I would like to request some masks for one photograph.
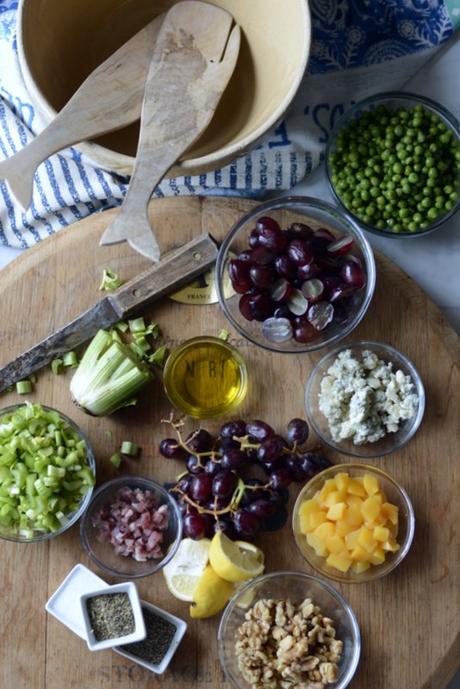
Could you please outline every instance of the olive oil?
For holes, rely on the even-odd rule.
[[[238,351],[222,339],[214,337],[199,337],[189,340],[172,352],[166,363],[164,371],[164,383],[166,392],[171,402],[185,414],[198,418],[209,418],[221,416],[232,411],[245,397],[248,385],[246,364]]]

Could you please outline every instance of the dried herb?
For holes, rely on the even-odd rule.
[[[156,665],[160,663],[168,651],[176,631],[175,625],[154,613],[144,606],[142,609],[147,633],[146,638],[141,641],[123,646],[123,650],[128,652],[146,661]]]
[[[118,638],[132,633],[135,629],[135,625],[134,616],[128,594],[123,593],[104,594],[98,595],[91,598],[86,601],[87,609],[92,630],[96,641],[102,641],[107,639]]]

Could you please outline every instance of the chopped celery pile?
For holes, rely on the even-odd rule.
[[[70,514],[77,510],[81,501],[95,481],[93,473],[87,462],[87,449],[85,443],[74,429],[55,411],[47,411],[37,404],[26,404],[0,417],[0,525],[17,532],[25,538],[32,538],[36,531],[55,532],[67,523]]]
[[[123,283],[123,282],[114,271],[109,268],[105,268],[103,272],[101,283],[99,287],[99,291],[110,291],[118,289]]]

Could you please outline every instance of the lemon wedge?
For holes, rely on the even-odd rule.
[[[196,541],[190,538],[186,538],[182,540],[176,553],[170,562],[164,567],[163,572],[168,589],[177,599],[188,602],[194,602],[193,595],[196,587],[205,570],[208,563],[211,541],[206,538]]]
[[[220,577],[209,564],[205,569],[194,590],[193,596],[195,605],[190,606],[190,616],[193,618],[206,618],[215,615],[223,609],[234,592],[235,589],[233,584]]]
[[[209,560],[212,567],[217,574],[223,579],[230,582],[241,582],[255,577],[261,574],[264,569],[264,554],[258,547],[251,543],[240,541],[234,542],[221,532],[217,532],[212,539],[209,551]]]

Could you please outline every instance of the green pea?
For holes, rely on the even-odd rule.
[[[429,219],[433,219],[437,217],[438,215],[438,210],[435,208],[431,207],[427,212],[427,216]]]
[[[408,176],[408,181],[412,184],[414,184],[419,181],[417,180],[419,179],[417,174],[415,172],[411,172]]]
[[[407,226],[408,230],[412,232],[416,232],[418,228],[416,224],[413,222],[409,222]]]

